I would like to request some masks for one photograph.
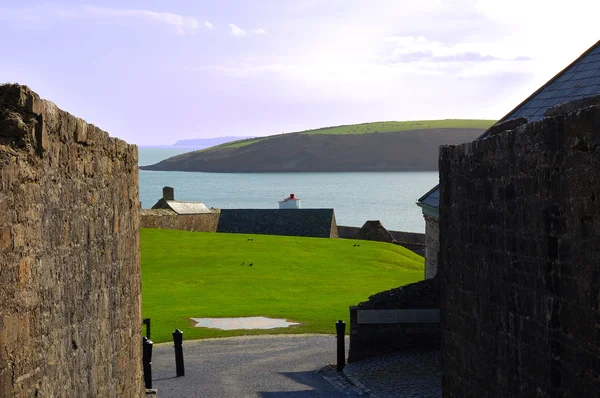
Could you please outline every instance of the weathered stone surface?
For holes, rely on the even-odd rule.
[[[139,259],[139,213],[137,149],[66,113],[23,86],[4,85],[0,87],[0,396],[14,397],[144,397],[141,369],[141,293]],[[5,130],[6,124],[22,128],[21,138]],[[84,125],[89,134],[85,146],[81,143],[83,136],[77,129]],[[39,121],[44,122],[41,134],[35,134]]]
[[[487,131],[491,136],[496,135],[508,131],[512,130],[527,123],[528,121],[526,117],[521,117],[501,122],[503,123],[498,123],[489,128]]]
[[[435,277],[437,273],[439,252],[439,219],[425,214],[423,214],[426,223],[425,244],[425,278],[428,279]]]
[[[562,115],[573,111],[592,106],[600,105],[600,95],[596,95],[568,102],[551,107],[543,114],[547,117],[550,117]]]
[[[597,397],[600,389],[600,108],[596,106],[532,123],[490,138],[458,146],[442,147],[440,155],[440,245],[441,311],[443,386],[445,397]]]
[[[219,211],[217,210],[213,213],[192,214],[186,215],[179,215],[172,210],[164,209],[142,209],[140,213],[141,228],[152,228],[169,229],[202,232],[216,232],[219,219]]]

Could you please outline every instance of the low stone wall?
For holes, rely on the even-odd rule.
[[[219,219],[219,212],[196,214],[185,214],[179,215],[172,210],[160,209],[142,209],[140,213],[140,223],[142,228],[150,228],[169,229],[202,232],[216,232]]]
[[[357,310],[406,309],[439,309],[439,285],[435,279],[425,280],[380,293],[370,297],[369,301],[350,307],[350,342],[348,362],[352,362],[365,358],[395,351],[412,350],[427,350],[438,349],[440,345],[440,323],[364,324],[358,323]]]
[[[338,232],[339,238],[348,239],[354,239],[354,238],[360,229],[360,227],[356,227],[344,226],[338,225]]]
[[[425,234],[408,232],[387,230],[392,235],[396,242],[394,242],[422,256],[425,256]],[[350,239],[355,239],[355,237],[361,228],[357,227],[343,226],[338,226],[338,232],[339,238]]]
[[[16,85],[0,85],[0,397],[144,397],[141,360],[141,301],[137,148],[123,141],[109,137],[107,133],[59,109],[51,102],[42,100],[27,87]]]

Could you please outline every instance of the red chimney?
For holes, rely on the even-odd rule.
[[[290,195],[290,199],[294,199],[294,195],[292,192]]]

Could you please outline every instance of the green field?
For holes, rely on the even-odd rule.
[[[170,230],[141,229],[143,316],[152,318],[152,341],[157,342],[169,341],[174,330],[178,328],[184,331],[184,339],[233,336],[242,334],[305,333],[335,333],[334,323],[340,318],[348,323],[348,306],[367,300],[369,296],[381,291],[423,279],[424,259],[403,247],[379,242],[333,239],[191,232]],[[194,327],[189,318],[208,317],[238,317],[242,316],[267,316],[301,322],[300,326],[278,329],[225,331]]]
[[[446,119],[444,120],[414,121],[405,121],[401,122],[397,121],[378,122],[349,125],[312,130],[302,132],[302,134],[360,134],[383,133],[388,133],[415,130],[451,128],[466,128],[487,129],[496,122],[493,120],[478,120],[456,119]]]
[[[397,121],[375,122],[350,125],[346,125],[309,130],[289,134],[324,134],[333,135],[356,134],[389,133],[416,130],[451,128],[464,128],[486,129],[495,124],[496,120],[459,119],[445,119],[443,120],[403,121]],[[204,151],[220,148],[238,148],[259,142],[278,135],[265,137],[244,139],[223,144],[203,150]]]

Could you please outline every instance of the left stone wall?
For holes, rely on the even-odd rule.
[[[24,85],[1,85],[0,90],[0,396],[33,397],[69,396],[140,397],[144,395],[141,366],[141,301],[137,148],[113,137],[98,128],[59,109],[51,102],[43,100]]]

